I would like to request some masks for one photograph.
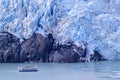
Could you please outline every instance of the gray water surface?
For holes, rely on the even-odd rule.
[[[26,63],[1,63],[0,66],[0,80],[120,80],[120,62],[118,61],[106,61],[104,62],[95,62],[79,63],[65,63],[61,64],[53,63],[33,63],[35,64],[29,63],[30,64]],[[37,72],[18,72],[17,67],[20,66],[24,66],[26,65],[37,65],[39,71]]]

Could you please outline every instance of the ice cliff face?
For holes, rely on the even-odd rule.
[[[86,41],[88,44],[88,53],[92,54],[93,50],[97,50],[98,51],[106,58],[110,60],[120,60],[120,10],[120,0],[0,0],[0,32],[9,32],[13,34],[22,40],[24,38],[30,38],[34,32],[43,34],[44,35],[48,33],[53,33],[54,37],[62,43],[63,43],[69,40],[73,40],[78,46],[81,41]]]

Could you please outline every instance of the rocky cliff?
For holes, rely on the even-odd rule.
[[[41,34],[35,33],[34,32],[33,36],[28,39],[25,39],[21,44],[19,39],[13,35],[9,33],[3,32],[4,33],[0,33],[0,60],[1,64],[3,62],[49,62],[62,63],[79,62],[83,62],[87,61],[86,57],[87,55],[87,51],[86,53],[87,47],[87,43],[85,42],[81,42],[81,46],[79,47],[75,45],[72,41],[70,41],[65,44],[63,44],[55,43],[55,39],[53,38],[52,34],[48,34],[47,37],[42,36]],[[91,55],[91,61],[100,61],[105,59],[96,51],[95,53]]]

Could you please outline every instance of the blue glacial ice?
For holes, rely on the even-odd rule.
[[[4,32],[3,31],[12,33],[13,34],[22,40],[24,38],[30,38],[34,32],[43,34],[44,36],[49,33],[53,33],[54,37],[62,43],[63,43],[69,40],[73,40],[76,44],[78,44],[82,41],[86,41],[88,44],[88,51],[91,55],[94,49],[95,50],[99,50],[101,54],[102,55],[106,58],[110,60],[120,60],[120,10],[120,0],[0,0],[0,32]]]

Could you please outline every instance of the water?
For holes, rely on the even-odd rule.
[[[15,64],[16,63],[1,63],[0,66],[0,80],[120,80],[120,62],[116,61],[106,61],[104,62],[96,62],[80,63],[68,63],[64,64],[50,63],[33,63],[35,64],[21,63],[23,64],[19,63]],[[17,67],[20,66],[24,66],[26,65],[37,65],[38,67],[39,72],[38,70],[38,72],[18,72]]]

